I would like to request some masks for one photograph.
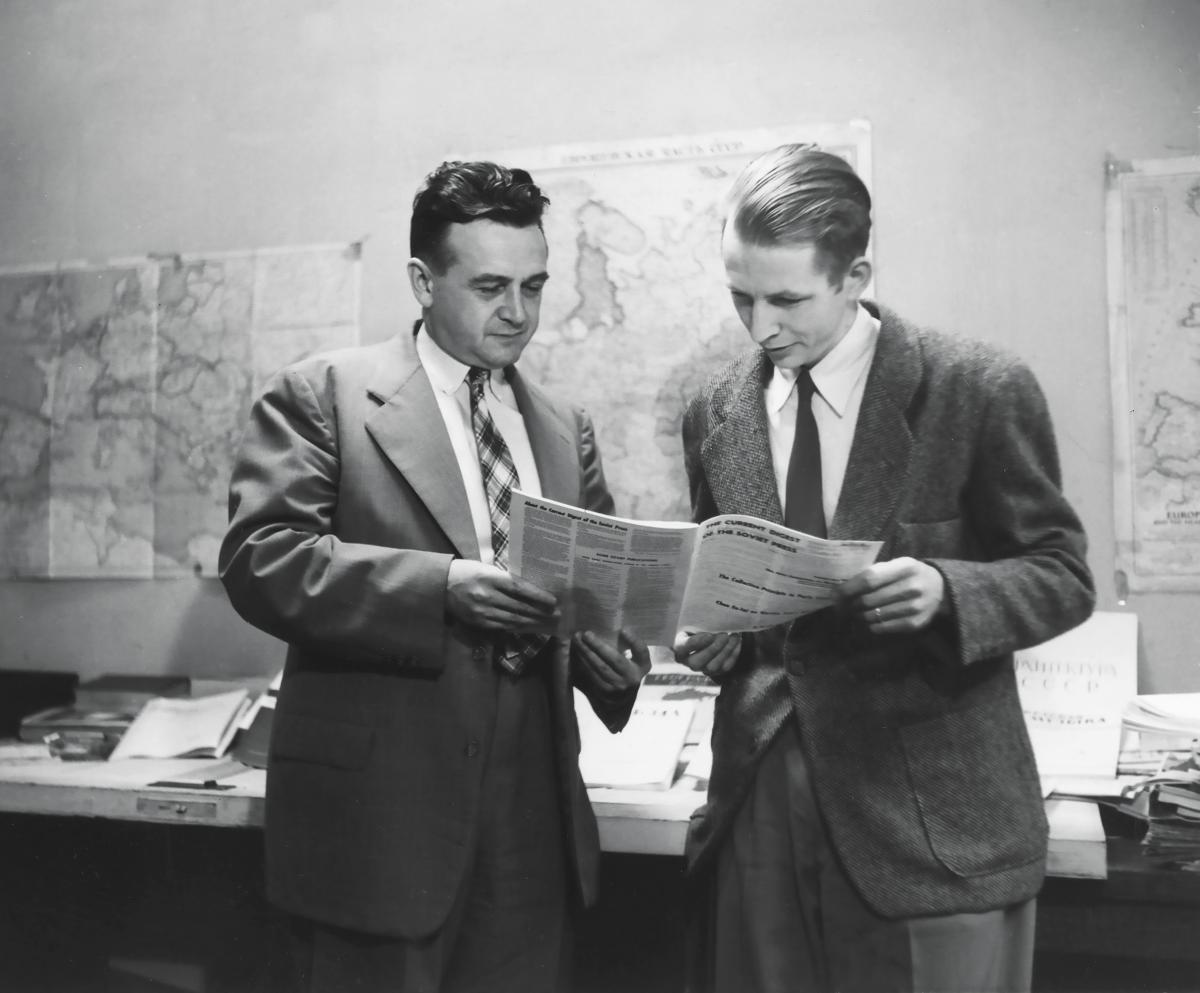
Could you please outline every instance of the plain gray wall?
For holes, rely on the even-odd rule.
[[[364,338],[378,341],[415,316],[403,274],[410,197],[422,175],[450,153],[862,119],[872,123],[878,297],[911,319],[997,342],[1025,356],[1041,380],[1055,417],[1068,492],[1087,526],[1102,608],[1115,610],[1111,424],[1105,281],[1104,158],[1156,158],[1200,152],[1200,3],[1117,0],[867,0],[841,5],[790,0],[608,0],[604,3],[472,0],[422,5],[385,0],[188,0],[0,0],[0,265],[367,239],[364,254]],[[271,672],[282,661],[282,647],[237,619],[216,580],[0,582],[0,666],[185,672],[209,676]],[[1142,691],[1200,690],[1200,596],[1158,593],[1129,600],[1141,620],[1140,679]]]

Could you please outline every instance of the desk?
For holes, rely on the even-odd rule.
[[[266,777],[264,770],[250,769],[220,781],[229,789],[215,790],[151,787],[152,781],[202,778],[196,772],[219,765],[211,759],[129,760],[114,762],[34,762],[0,765],[0,811],[7,812],[223,827],[262,827]],[[602,849],[610,852],[682,856],[688,819],[693,810],[703,802],[704,794],[693,790],[651,791],[598,789],[589,792],[597,816]]]
[[[227,975],[253,968],[259,943],[277,942],[279,923],[261,896],[261,833],[223,828],[254,828],[262,824],[265,774],[251,769],[223,781],[233,788],[220,791],[148,787],[150,781],[186,778],[215,763],[203,760],[130,760],[118,763],[32,763],[0,766],[0,816],[7,829],[4,852],[21,852],[25,865],[9,865],[11,893],[45,885],[40,913],[57,924],[62,910],[49,879],[74,889],[79,901],[62,920],[94,930],[96,947],[125,949],[147,943],[177,957],[192,952],[204,962],[225,961]],[[1194,938],[1200,931],[1200,873],[1167,872],[1146,864],[1134,839],[1109,839],[1107,880],[1048,879],[1038,908],[1038,991],[1200,989],[1200,952]],[[698,793],[595,790],[591,792],[605,854],[603,904],[583,933],[580,993],[613,989],[650,993],[671,990],[682,946],[682,863],[681,854],[688,816],[702,798]],[[19,946],[29,932],[20,922],[10,933]],[[178,891],[188,894],[186,913],[172,903]],[[1058,848],[1060,858],[1070,858],[1069,844]],[[234,981],[211,989],[243,989]],[[610,982],[616,968],[625,969],[616,985]],[[130,914],[130,923],[117,927],[121,914]],[[56,946],[52,955],[75,954]],[[195,830],[171,830],[180,823]]]
[[[132,760],[122,763],[44,763],[0,767],[0,822],[5,826],[5,850],[23,855],[4,867],[0,890],[33,894],[21,901],[22,918],[0,934],[0,952],[35,953],[38,971],[49,961],[74,971],[59,989],[76,993],[80,975],[94,976],[112,953],[204,963],[209,990],[269,989],[263,973],[271,969],[287,936],[261,893],[261,834],[225,828],[254,828],[262,823],[264,773],[253,769],[227,780],[232,790],[150,788],[148,781],[186,777],[213,764],[212,760]],[[1146,864],[1135,840],[1114,837],[1108,841],[1109,876],[1106,880],[1048,879],[1039,904],[1035,991],[1199,990],[1200,874],[1160,871]],[[677,990],[685,896],[680,859],[653,856],[678,855],[696,795],[592,790],[605,852],[602,904],[580,931],[580,993],[660,993]],[[94,988],[108,991],[107,979]]]
[[[116,762],[34,762],[0,765],[0,812],[41,814],[225,827],[262,827],[266,772],[254,768],[220,780],[230,789],[214,790],[150,787],[153,781],[198,778],[197,772],[218,764],[211,759],[182,759],[160,760],[133,759]],[[593,789],[588,792],[597,816],[602,851],[617,853],[682,856],[689,816],[704,800],[703,792],[681,788],[667,791]],[[1051,816],[1052,838],[1048,862],[1049,875],[1075,876],[1088,840],[1070,836],[1054,836],[1061,819]]]

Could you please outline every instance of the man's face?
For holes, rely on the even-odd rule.
[[[743,242],[731,225],[727,226],[722,242],[723,257],[734,307],[755,343],[762,347],[776,366],[791,369],[817,364],[843,337],[854,321],[858,299],[869,278],[870,268],[865,259],[857,260],[839,286],[832,283],[816,266],[816,246],[808,242],[763,246]]]
[[[445,273],[436,272],[416,259],[408,264],[415,295],[423,308],[426,328],[435,342],[446,352],[467,365],[496,369],[515,363],[538,326],[542,289],[548,277],[546,269],[549,248],[539,227],[514,228],[488,220],[450,225],[443,247],[443,258],[448,259]]]

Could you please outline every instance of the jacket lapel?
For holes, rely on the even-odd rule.
[[[865,387],[846,474],[834,519],[829,529],[829,537],[834,539],[881,540],[886,537],[907,477],[913,441],[906,413],[921,382],[922,372],[920,344],[914,335],[888,310],[864,303],[881,318],[881,325],[875,353]]]
[[[547,397],[536,385],[526,380],[515,367],[509,367],[508,378],[524,421],[538,472],[542,493],[547,498],[570,504],[576,503],[580,496],[578,453],[572,432],[555,413]]]
[[[387,362],[367,392],[381,405],[367,421],[366,430],[416,493],[462,557],[478,559],[480,554],[461,473],[430,382],[414,355],[405,354],[397,338],[395,362]]]
[[[701,458],[714,501],[723,514],[729,512],[726,508],[736,508],[737,513],[759,517],[775,523],[782,523],[783,518],[769,446],[769,437],[762,387],[770,371],[770,363],[765,353],[757,351],[739,365],[728,383],[729,390],[716,390],[710,400],[710,409],[716,424],[701,444]]]

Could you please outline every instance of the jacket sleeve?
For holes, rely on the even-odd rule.
[[[1023,364],[1014,361],[1001,370],[992,387],[979,429],[972,468],[964,499],[968,524],[980,547],[979,561],[933,558],[926,560],[943,574],[951,607],[958,663],[967,664],[1035,645],[1080,624],[1091,614],[1095,596],[1092,578],[1086,563],[1086,540],[1081,523],[1062,493],[1058,456],[1048,407],[1034,376]]]
[[[704,416],[705,401],[702,395],[692,399],[685,410],[682,425],[682,441],[686,475],[688,482],[693,523],[702,523],[718,513],[701,464],[700,451],[707,429]]]
[[[235,610],[251,624],[284,641],[329,653],[338,659],[389,662],[401,667],[437,671],[443,667],[446,632],[445,592],[451,554],[418,549],[345,542],[334,533],[334,516],[342,483],[334,401],[325,387],[319,393],[301,370],[294,367],[276,376],[253,406],[231,477],[229,504],[230,524],[219,552],[219,574]]]

